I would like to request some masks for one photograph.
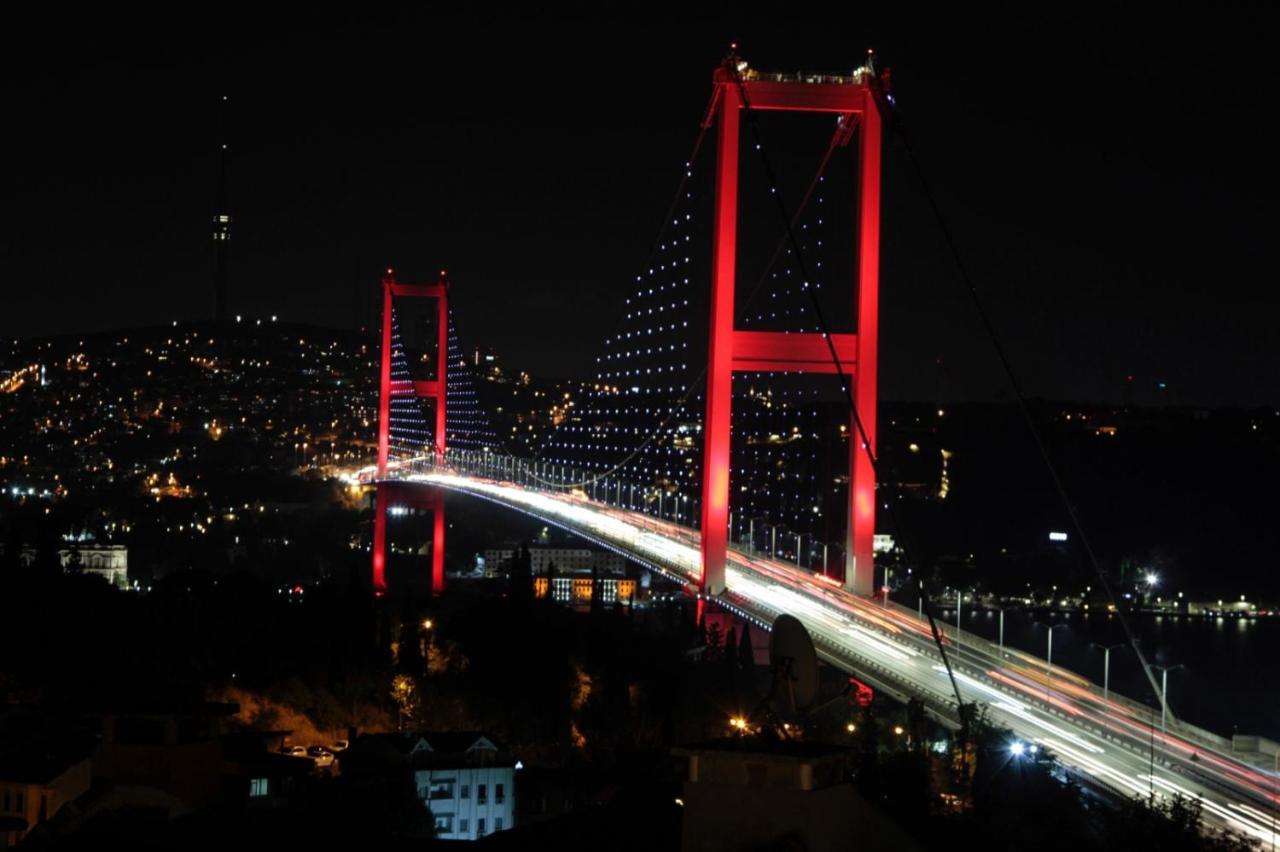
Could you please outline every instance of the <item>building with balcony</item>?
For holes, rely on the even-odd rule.
[[[410,771],[418,795],[432,813],[437,838],[448,840],[475,840],[515,826],[515,787],[518,762],[491,737],[481,732],[419,732],[400,734],[374,734],[359,737],[341,758],[342,770],[360,773]]]

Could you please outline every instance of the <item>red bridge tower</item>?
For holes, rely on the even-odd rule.
[[[386,518],[391,503],[408,508],[430,510],[433,514],[432,567],[432,592],[438,595],[444,588],[444,549],[445,527],[443,490],[418,486],[403,486],[388,480],[388,470],[400,463],[389,461],[391,429],[391,399],[397,396],[410,396],[434,400],[435,421],[433,451],[437,463],[442,462],[446,447],[446,414],[448,339],[448,281],[444,270],[435,284],[409,284],[396,281],[393,270],[388,269],[383,281],[383,310],[378,425],[378,453],[372,571],[374,593],[380,595],[386,591]],[[436,300],[438,341],[435,378],[431,380],[392,379],[392,332],[395,298],[427,298]]]
[[[830,335],[844,374],[852,384],[853,401],[874,454],[876,441],[878,285],[880,213],[881,119],[867,71],[846,78],[755,74],[733,57],[714,73],[715,99],[708,117],[718,124],[712,272],[712,287],[701,522],[702,590],[713,595],[724,590],[729,504],[731,411],[731,380],[733,371],[776,371],[836,374],[828,345],[821,334],[745,331],[734,328],[737,250],[739,125],[742,109],[835,113],[851,131],[857,122],[859,170],[855,247],[857,264],[855,332]],[[873,592],[874,472],[855,423],[850,424],[848,531],[846,541],[845,588],[864,596]]]

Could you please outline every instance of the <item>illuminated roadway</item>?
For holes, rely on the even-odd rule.
[[[985,703],[989,719],[1027,743],[1046,747],[1081,779],[1125,796],[1170,796],[1176,793],[1202,798],[1205,822],[1271,843],[1276,777],[1239,761],[1178,723],[1163,734],[1151,709],[1113,695],[1107,700],[1091,682],[1058,667],[1048,677],[1044,660],[940,626],[964,700]],[[957,721],[955,697],[927,625],[912,611],[855,596],[813,574],[765,557],[731,550],[726,578],[727,591],[716,600],[764,627],[784,611],[799,618],[812,635],[821,658],[903,701],[911,696],[922,700],[931,716],[954,728]],[[572,532],[686,583],[696,583],[701,568],[698,531],[587,499],[581,494],[535,491],[507,480],[426,468],[421,473],[395,473],[393,480],[427,484],[489,500]]]

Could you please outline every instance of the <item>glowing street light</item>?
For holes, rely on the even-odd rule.
[[[1111,650],[1124,647],[1124,643],[1119,643],[1111,645],[1104,645],[1097,643],[1091,643],[1092,646],[1104,650],[1104,701],[1109,700],[1109,658]]]
[[[1161,734],[1167,733],[1167,726],[1168,706],[1167,697],[1168,675],[1168,671],[1184,668],[1185,664],[1176,664],[1167,666],[1155,665],[1151,667],[1161,670],[1162,674],[1161,701]]]
[[[1047,643],[1046,672],[1046,702],[1050,700],[1051,692],[1052,666],[1052,636],[1055,629],[1069,627],[1064,623],[1058,623],[1060,624],[1046,625],[1048,634]]]

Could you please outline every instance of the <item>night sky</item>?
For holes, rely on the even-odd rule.
[[[1277,79],[1267,25],[1216,7],[1182,17],[1121,16],[1097,10],[1050,18],[1042,12],[934,19],[931,13],[834,20],[782,12],[664,14],[652,6],[608,13],[274,17],[205,8],[201,16],[10,17],[0,35],[0,211],[0,335],[27,336],[102,330],[211,316],[217,98],[231,97],[232,303],[237,312],[349,327],[370,318],[369,297],[387,264],[412,280],[450,269],[459,328],[469,342],[494,347],[511,366],[549,375],[586,375],[662,220],[710,93],[710,74],[732,39],[757,69],[850,72],[871,45],[891,71],[899,113],[928,180],[1030,395],[1119,401],[1132,374],[1135,401],[1203,405],[1280,403],[1280,357],[1273,328],[1280,303],[1273,266]],[[898,136],[886,133],[882,305],[883,395],[889,399],[998,397],[1002,379]]]

